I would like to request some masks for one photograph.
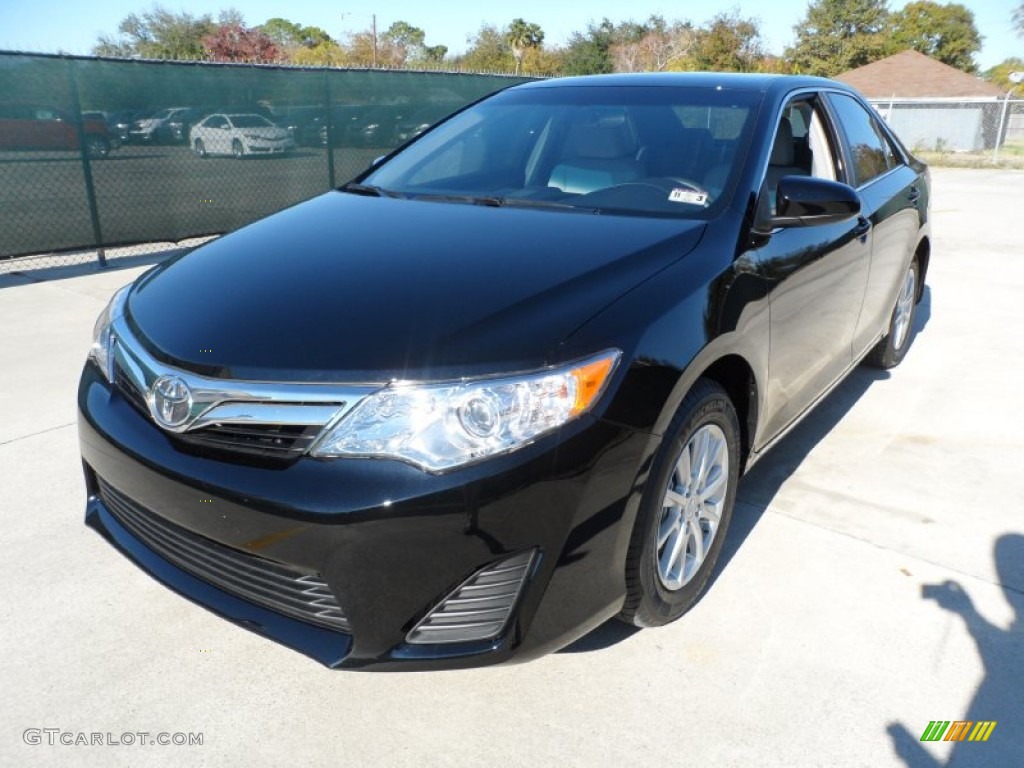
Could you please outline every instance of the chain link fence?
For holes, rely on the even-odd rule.
[[[931,162],[954,165],[993,165],[1024,168],[1024,100],[1013,100],[1009,95],[1002,99],[905,99],[897,97],[871,101],[876,110],[894,129],[908,149]]]
[[[432,123],[473,100],[528,78],[447,73],[347,70],[104,59],[0,52],[0,273],[154,253],[231,230],[344,183],[377,158],[426,129]]]

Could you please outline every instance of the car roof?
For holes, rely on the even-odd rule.
[[[524,89],[578,86],[655,86],[670,87],[721,88],[762,92],[787,91],[802,87],[829,87],[853,92],[850,87],[838,81],[818,77],[754,73],[687,72],[662,72],[658,73],[625,73],[557,78],[535,81],[514,86],[516,90]]]

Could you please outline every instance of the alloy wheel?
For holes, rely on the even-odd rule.
[[[894,349],[900,349],[906,341],[909,334],[916,288],[916,276],[913,265],[907,272],[897,301],[895,315],[893,322],[893,345]]]
[[[725,432],[716,424],[705,424],[691,436],[679,456],[664,495],[656,545],[657,571],[662,585],[669,590],[679,590],[691,580],[704,562],[718,531],[728,489],[729,471],[729,453]]]

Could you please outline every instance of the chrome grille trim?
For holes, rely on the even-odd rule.
[[[296,382],[263,382],[221,379],[204,376],[163,364],[150,355],[133,335],[122,312],[113,319],[111,355],[115,386],[129,402],[154,422],[151,389],[155,381],[163,376],[177,377],[187,386],[192,398],[192,405],[185,423],[175,427],[159,426],[161,430],[174,434],[189,444],[202,445],[222,451],[292,459],[307,452],[327,428],[336,423],[369,394],[383,387],[385,383],[347,384]]]
[[[134,501],[98,476],[99,495],[111,515],[146,546],[161,557],[198,578],[248,601],[303,621],[336,630],[348,632],[351,628],[334,594],[318,574],[302,573],[282,564],[225,546],[173,524]]]

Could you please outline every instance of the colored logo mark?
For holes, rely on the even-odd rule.
[[[987,741],[998,721],[930,721],[919,741]]]

